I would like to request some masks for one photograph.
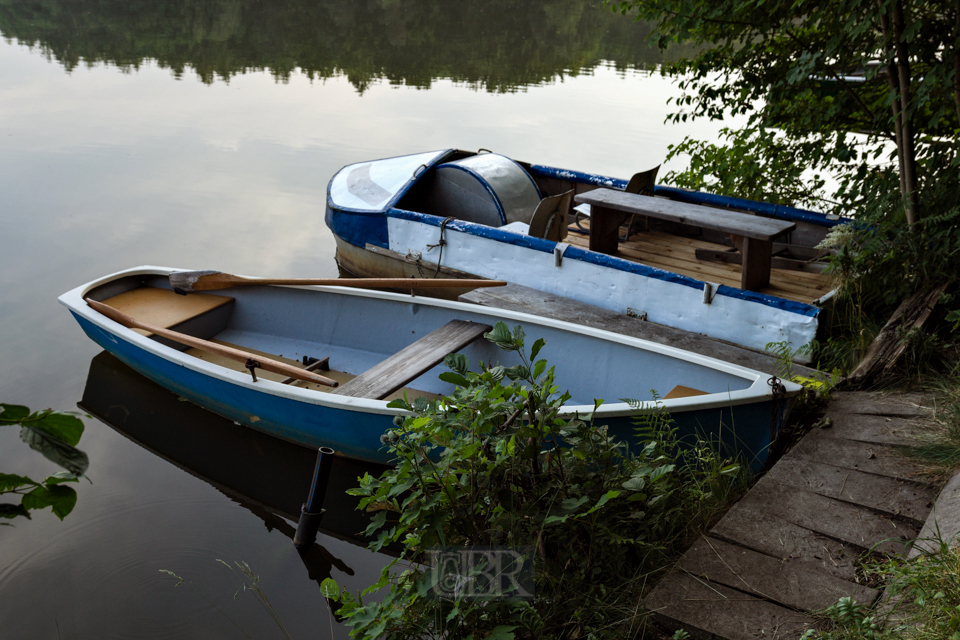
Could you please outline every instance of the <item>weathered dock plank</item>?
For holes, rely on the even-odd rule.
[[[928,515],[935,498],[932,487],[921,479],[919,466],[899,454],[895,446],[921,443],[931,414],[927,396],[896,396],[872,394],[840,394],[826,414],[834,419],[832,427],[812,430],[767,473],[679,562],[676,569],[644,600],[645,607],[656,610],[657,620],[668,629],[684,628],[696,637],[732,639],[794,637],[813,624],[795,617],[830,605],[847,595],[864,604],[877,602],[879,591],[857,583],[857,561],[867,550],[903,556],[916,538],[931,534],[933,517]],[[936,500],[936,505],[945,504],[944,519],[960,530],[960,474]],[[918,542],[913,553],[926,548]]]
[[[676,569],[669,573],[645,599],[644,603],[661,625],[670,631],[684,629],[694,638],[706,640],[718,637],[730,640],[766,640],[798,638],[807,629],[817,627],[817,621],[810,616],[727,587],[700,579]]]
[[[742,347],[694,333],[661,325],[520,285],[511,283],[504,287],[477,289],[460,296],[459,301],[524,312],[592,327],[675,347],[773,375],[777,373],[777,362],[774,356]],[[821,372],[795,363],[792,368],[794,373],[808,377],[817,377]]]
[[[692,575],[717,583],[803,611],[813,611],[825,608],[836,603],[839,598],[850,596],[862,603],[870,604],[880,596],[879,591],[832,575],[786,559],[776,558],[713,538],[705,536],[698,541],[684,556],[678,566]]]
[[[800,490],[763,478],[740,501],[757,510],[764,509],[776,516],[817,533],[862,547],[893,555],[905,553],[907,546],[918,534],[922,524],[915,521],[886,516],[869,509],[807,491]]]
[[[840,413],[853,413],[865,415],[882,415],[909,418],[923,417],[930,417],[932,409],[923,403],[928,401],[927,396],[920,394],[902,394],[898,395],[878,393],[846,392],[835,392],[829,406],[830,411]]]
[[[914,480],[920,476],[921,468],[918,464],[910,462],[888,445],[861,442],[828,436],[829,429],[817,429],[806,435],[790,452],[790,458],[813,462],[827,462],[831,465],[904,480]]]
[[[918,536],[916,541],[908,556],[912,559],[924,552],[939,552],[941,542],[947,543],[953,546],[960,544],[960,472],[951,478],[935,500],[935,504]]]
[[[831,407],[824,416],[832,421],[832,426],[822,429],[825,435],[864,442],[897,446],[918,446],[931,441],[926,435],[930,430],[924,421],[914,418],[894,417],[882,415],[869,415],[845,413],[836,411]]]
[[[789,456],[777,463],[767,474],[767,479],[785,486],[808,491],[824,496],[863,506],[889,515],[906,517],[922,523],[931,509],[935,495],[933,487],[929,485],[867,473]]]
[[[822,535],[772,514],[763,508],[757,509],[740,501],[710,531],[710,537],[719,538],[779,559],[807,567],[812,571],[819,571],[847,581],[854,581],[856,577],[855,560],[866,550],[862,547]]]

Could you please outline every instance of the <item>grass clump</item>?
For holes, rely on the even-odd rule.
[[[913,560],[890,559],[870,565],[868,569],[886,575],[886,594],[877,607],[868,607],[844,597],[821,614],[828,623],[829,629],[819,632],[811,630],[804,634],[803,639],[843,640],[960,640],[960,547],[956,540],[946,541],[938,538],[932,541],[932,547]]]
[[[456,353],[445,360],[451,371],[440,377],[458,386],[450,396],[437,400],[396,401],[396,405],[413,412],[384,438],[398,461],[377,479],[366,474],[352,494],[361,496],[360,507],[376,513],[367,534],[373,536],[372,549],[399,545],[400,557],[384,570],[380,580],[357,597],[345,590],[336,596],[341,605],[338,612],[352,628],[352,636],[366,638],[537,638],[552,637],[637,638],[646,626],[639,599],[697,534],[706,528],[746,488],[747,466],[721,457],[709,447],[680,448],[676,429],[666,413],[654,411],[639,425],[646,446],[634,453],[589,417],[560,418],[561,407],[571,396],[556,389],[553,370],[538,356],[545,342],[538,339],[527,352],[522,329],[499,324],[485,336],[504,350],[517,353],[522,363],[513,367],[483,366],[479,372],[470,372],[466,358]],[[535,575],[535,599],[522,599],[522,590],[511,585],[500,598],[470,598],[467,589],[454,589],[450,597],[433,597],[438,574],[423,564],[433,547],[529,548]],[[460,587],[478,578],[476,574],[460,575]],[[361,599],[375,591],[378,603]]]

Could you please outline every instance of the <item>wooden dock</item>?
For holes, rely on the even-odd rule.
[[[737,640],[797,638],[808,628],[816,628],[819,622],[809,614],[836,603],[840,597],[851,596],[860,603],[871,604],[882,594],[867,583],[857,563],[865,553],[905,555],[923,527],[936,499],[935,488],[920,479],[920,468],[896,452],[894,446],[921,443],[932,413],[928,397],[918,394],[836,393],[821,427],[815,427],[762,478],[680,561],[643,601],[659,625],[671,632],[684,628],[692,637]]]

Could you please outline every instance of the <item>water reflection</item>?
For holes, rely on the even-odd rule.
[[[104,352],[93,358],[80,407],[128,439],[166,461],[209,484],[260,520],[268,532],[277,531],[292,541],[300,508],[309,490],[316,458],[315,451],[279,440],[233,423],[181,399],[137,373],[109,354]],[[360,536],[370,518],[356,508],[356,499],[345,493],[364,472],[379,474],[383,467],[335,456],[324,504],[326,511],[320,531],[319,541],[299,554],[309,579],[319,585],[327,577],[355,576],[356,557],[345,560],[324,546],[324,540],[333,537],[363,548],[367,541]],[[389,557],[365,552],[358,557],[367,569],[383,566]]]
[[[297,522],[301,506],[309,493],[317,452],[238,425],[182,399],[134,371],[108,353],[103,352],[93,358],[80,407],[135,443],[192,475],[203,480],[262,519],[270,529],[278,529],[292,537],[295,529],[285,521]],[[362,545],[366,543],[360,536],[370,519],[356,508],[357,500],[345,492],[357,484],[357,478],[367,472],[378,475],[385,467],[335,456],[324,500],[326,514],[320,532]]]
[[[659,52],[644,43],[650,29],[604,9],[601,3],[578,0],[548,0],[524,3],[511,0],[444,0],[437,2],[360,0],[48,0],[42,3],[13,2],[0,5],[0,34],[40,48],[70,71],[82,63],[106,63],[133,70],[150,59],[179,75],[192,68],[206,84],[254,70],[269,70],[278,80],[287,80],[296,68],[312,78],[325,79],[344,74],[360,93],[383,78],[394,84],[428,88],[434,79],[443,78],[493,92],[505,92],[594,68],[605,59],[622,68],[649,68],[662,60]]]

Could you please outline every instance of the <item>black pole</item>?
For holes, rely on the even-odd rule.
[[[323,506],[325,493],[330,474],[334,454],[334,450],[328,447],[319,447],[311,489],[306,502],[302,507],[297,529],[293,541],[295,546],[299,548],[308,547],[314,543],[324,510]]]

